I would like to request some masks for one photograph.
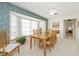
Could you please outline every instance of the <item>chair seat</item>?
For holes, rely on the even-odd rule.
[[[50,44],[49,40],[47,43],[46,41],[46,44]]]
[[[13,44],[9,44],[5,47],[4,48],[5,48],[5,52],[8,53],[17,48],[19,45],[18,43],[11,43]],[[2,48],[1,47],[0,52],[3,52],[3,48]]]

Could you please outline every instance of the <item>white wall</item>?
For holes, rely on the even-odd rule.
[[[59,22],[59,23],[60,27],[59,25],[60,32],[59,37],[63,38],[63,25],[62,27],[63,23],[63,19],[61,18],[59,18],[55,16],[55,17],[50,18],[48,21],[48,29],[51,29],[52,28],[52,24],[55,22]]]
[[[64,16],[54,16],[49,18],[48,23],[48,27],[49,29],[52,28],[52,23],[55,22],[59,22],[60,28],[60,38],[63,38],[64,36],[64,32],[63,25],[64,25],[63,21],[69,19],[77,19],[76,24],[75,22],[76,25],[75,30],[76,28],[75,33],[75,41],[76,39],[79,43],[79,27],[77,25],[77,21],[79,21],[79,14],[74,14],[76,15]]]

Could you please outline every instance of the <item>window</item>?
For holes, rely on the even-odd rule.
[[[38,22],[36,21],[34,21],[26,19],[22,19],[22,35],[28,35],[32,34],[33,29],[37,29],[38,27]]]
[[[37,29],[38,27],[38,22],[36,21],[32,21],[31,24],[31,29]]]
[[[30,23],[31,25],[30,20],[24,19],[23,19],[22,20],[22,35],[29,35],[30,33]]]
[[[46,31],[46,22],[45,21],[41,21],[40,23],[39,21],[39,27],[42,28],[43,31]]]
[[[38,29],[38,22],[36,21],[31,21],[31,34],[33,34],[33,29]]]
[[[21,36],[25,36],[29,35],[33,33],[33,29],[38,29],[40,27],[44,30],[46,26],[45,21],[44,22],[42,21],[33,20],[32,18],[27,18],[29,17],[26,18],[20,17],[23,16],[15,13],[11,13],[10,27],[10,40],[12,40],[16,38]],[[29,21],[29,19],[30,19],[30,20]]]
[[[17,36],[18,38],[18,19],[16,15],[12,14],[11,14],[10,27],[10,40],[12,40],[16,38]]]

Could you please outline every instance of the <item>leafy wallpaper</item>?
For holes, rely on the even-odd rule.
[[[31,12],[27,10],[25,10],[21,8],[7,2],[0,2],[0,29],[1,29],[5,30],[9,32],[10,22],[10,11],[16,12],[22,14],[36,18],[43,20],[45,20],[46,22],[47,19],[43,17]]]

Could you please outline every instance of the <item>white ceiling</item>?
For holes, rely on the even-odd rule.
[[[69,15],[78,14],[79,12],[79,3],[77,2],[72,2],[74,3],[70,2],[9,2],[24,9],[27,10],[31,11],[46,18],[49,18],[50,16],[49,12],[50,14],[50,10],[52,10],[56,9],[56,14],[57,12],[58,16],[62,16],[65,15],[63,16]],[[52,16],[54,16],[53,14]]]

